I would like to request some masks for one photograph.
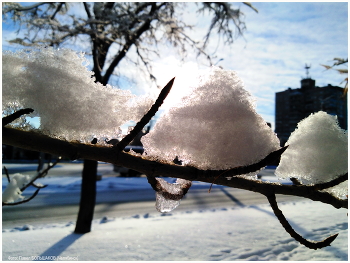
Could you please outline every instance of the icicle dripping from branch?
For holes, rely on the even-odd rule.
[[[151,177],[147,177],[148,181],[156,192],[156,208],[158,212],[164,213],[169,212],[175,209],[180,203],[181,199],[185,196],[192,184],[192,182],[187,180],[178,178],[174,184],[166,182],[166,181],[160,178]]]

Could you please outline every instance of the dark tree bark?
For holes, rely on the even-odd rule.
[[[97,161],[91,160],[84,160],[84,166],[82,174],[82,178],[81,195],[78,216],[76,224],[75,233],[82,234],[87,233],[91,231],[91,225],[93,218],[95,204],[96,198],[96,187],[97,165]]]

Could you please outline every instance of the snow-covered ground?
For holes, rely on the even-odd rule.
[[[286,233],[272,212],[271,208],[267,205],[255,205],[238,208],[229,206],[220,208],[199,210],[195,209],[165,214],[137,214],[127,217],[94,219],[92,232],[82,235],[73,233],[75,222],[58,223],[53,222],[36,226],[26,225],[3,229],[2,238],[2,260],[31,260],[35,259],[48,260],[52,259],[61,260],[145,260],[149,261],[158,260],[236,260],[240,261],[249,260],[290,260],[294,261],[303,260],[348,260],[348,223],[347,210],[343,209],[338,210],[329,205],[310,201],[280,203],[280,208],[298,233],[311,240],[321,240],[332,234],[339,233],[337,238],[330,247],[319,250],[311,250],[299,244]],[[78,189],[79,177],[51,177],[43,180],[50,180],[50,186],[42,191],[64,191],[69,192]],[[150,187],[145,180],[138,180],[135,188],[135,180],[125,178],[123,184],[118,183],[118,188],[123,187],[130,189],[130,183],[134,186],[135,191],[144,187]],[[108,189],[111,185],[111,179],[104,180],[98,182],[98,189]]]

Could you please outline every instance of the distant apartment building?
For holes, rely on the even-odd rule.
[[[311,114],[322,110],[329,114],[337,116],[340,127],[347,130],[347,96],[344,96],[344,89],[337,86],[328,85],[324,87],[316,87],[316,81],[308,77],[308,71],[307,73],[307,77],[301,80],[301,88],[292,89],[290,88],[284,91],[276,93],[275,102],[275,130],[282,146],[283,146],[288,139],[290,135],[296,128],[299,121],[307,117]]]

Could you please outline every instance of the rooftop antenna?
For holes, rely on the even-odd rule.
[[[305,64],[306,74],[306,78],[309,79],[310,78],[309,73],[309,69],[311,68],[311,64],[309,65]]]

